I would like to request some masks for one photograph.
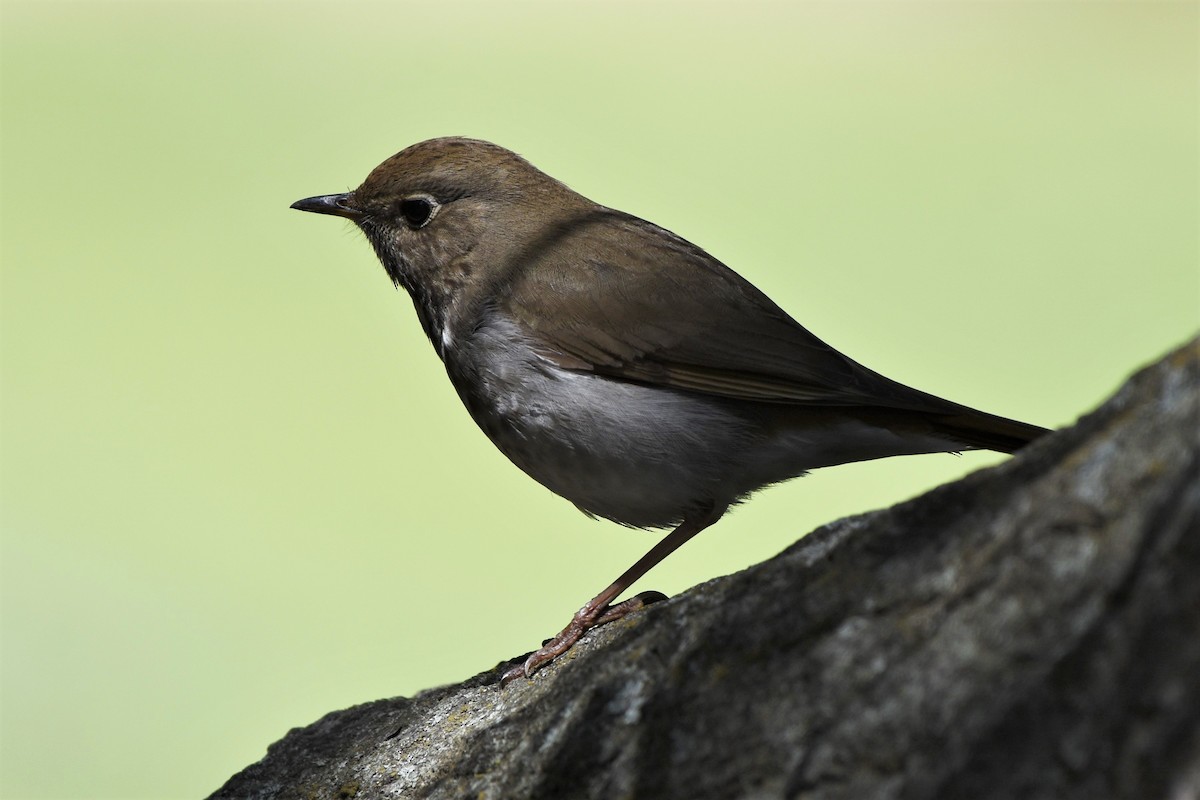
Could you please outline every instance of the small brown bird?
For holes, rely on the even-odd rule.
[[[496,144],[463,138],[441,138],[414,144],[379,165],[354,192],[301,199],[292,208],[351,219],[365,234],[392,280],[411,294],[418,317],[468,412],[497,447],[528,475],[589,514],[638,528],[675,528],[641,559],[577,612],[564,630],[503,677],[502,684],[532,673],[571,647],[587,631],[662,596],[650,592],[620,603],[612,602],[649,569],[756,490],[820,467],[897,455],[984,449],[1010,453],[1049,431],[965,407],[894,382],[852,361],[807,331],[752,284],[695,245],[645,220],[598,205]]]

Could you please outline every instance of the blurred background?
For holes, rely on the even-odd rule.
[[[1197,4],[1191,3],[374,3],[4,2],[0,8],[2,295],[0,372],[0,793],[6,798],[180,798],[205,796],[289,730],[337,708],[460,680],[534,647],[652,544],[655,535],[588,519],[510,466],[468,419],[404,297],[348,222],[288,210],[296,198],[351,189],[383,158],[416,141],[449,133],[496,140],[597,201],[653,220],[696,242],[756,283],[818,336],[887,376],[963,403],[1048,426],[1065,426],[1103,400],[1133,371],[1190,337],[1200,320]],[[680,551],[638,585],[672,593],[767,558],[824,521],[889,505],[1002,458],[973,454],[908,458],[831,469],[765,492]]]

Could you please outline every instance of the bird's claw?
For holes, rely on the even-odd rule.
[[[536,671],[567,651],[590,629],[619,619],[633,611],[666,599],[666,595],[656,591],[646,591],[615,605],[593,607],[590,603],[576,612],[571,621],[559,634],[543,643],[542,647],[528,656],[524,661],[506,671],[499,680],[502,689],[518,678],[530,678]]]

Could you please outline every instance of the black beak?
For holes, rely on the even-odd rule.
[[[291,208],[309,212],[339,216],[352,220],[356,220],[362,217],[362,212],[354,206],[352,193],[346,193],[311,197],[300,200],[292,204]]]

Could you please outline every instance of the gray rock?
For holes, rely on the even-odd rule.
[[[1200,345],[1196,340],[1136,376],[1098,411],[1004,463],[894,507],[821,527],[769,562],[705,584],[593,633],[557,664],[502,691],[494,684],[505,664],[460,684],[335,712],[271,745],[265,758],[232,778],[213,798],[927,798],[1197,798],[1200,789]]]

